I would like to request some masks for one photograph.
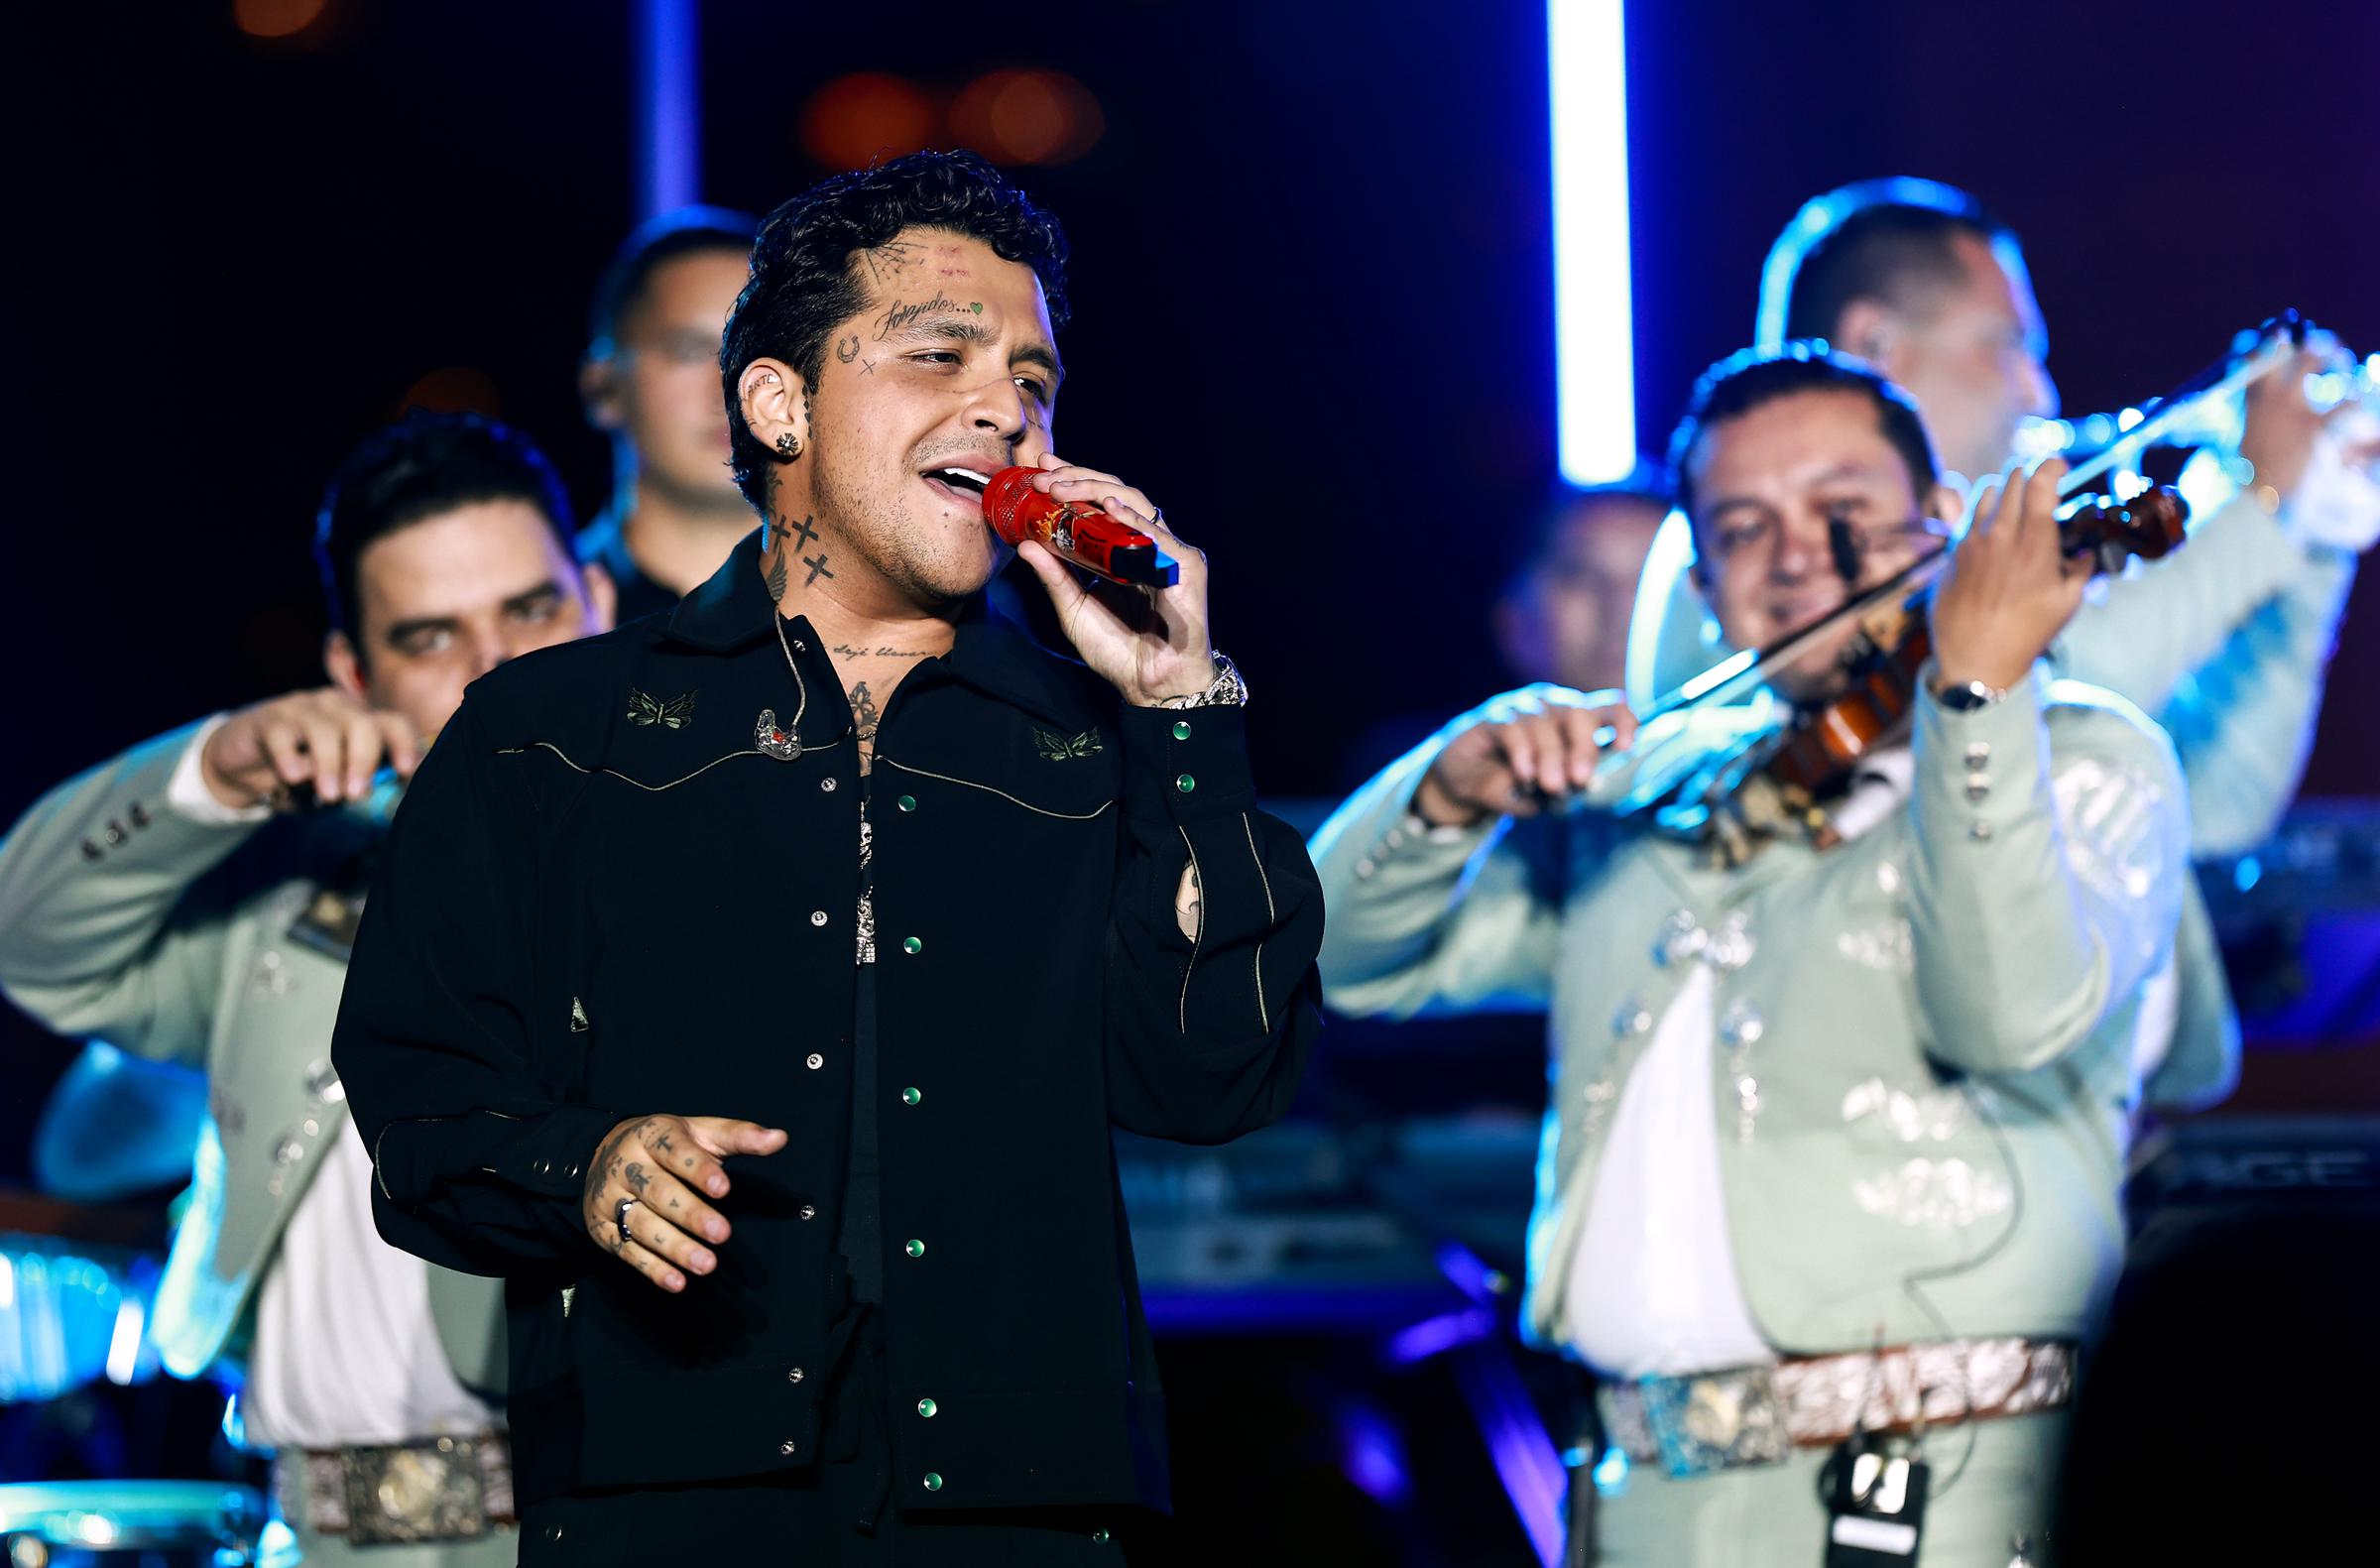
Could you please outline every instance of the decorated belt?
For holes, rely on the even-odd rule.
[[[1868,1352],[1786,1359],[1778,1364],[1606,1384],[1599,1392],[1607,1438],[1634,1462],[1659,1466],[1681,1478],[1726,1469],[1783,1462],[1795,1448],[1831,1447],[1856,1432],[1903,1433],[1969,1420],[2021,1415],[2066,1406],[2074,1388],[2074,1347],[2065,1343],[2015,1339],[1972,1339],[1929,1342]]]
[[[516,1522],[508,1442],[501,1431],[469,1436],[444,1436],[401,1444],[283,1452],[275,1462],[275,1484],[286,1515],[304,1517],[315,1533],[344,1536],[351,1545],[471,1540]]]

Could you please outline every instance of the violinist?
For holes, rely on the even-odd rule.
[[[1992,484],[1923,611],[1932,644],[1905,724],[1801,811],[1780,808],[1781,785],[1757,776],[1724,805],[1731,831],[1680,835],[1648,817],[1574,808],[1605,755],[1630,745],[1635,723],[1617,696],[1535,686],[1491,699],[1380,774],[1333,816],[1312,846],[1333,912],[1321,964],[1335,1004],[1358,1014],[1401,1016],[1525,1000],[1552,1016],[1552,1105],[1530,1233],[1525,1328],[1603,1375],[1604,1459],[1600,1561],[1680,1568],[1827,1562],[2040,1563],[2077,1344],[2091,1333],[2120,1263],[2124,1148],[2145,979],[2167,959],[2187,865],[2187,803],[2171,746],[2132,707],[2099,691],[2047,681],[2037,663],[2082,604],[2086,568],[2061,549],[2057,463]],[[1711,603],[1736,647],[1769,646],[1937,548],[1962,506],[1907,396],[1855,361],[1802,345],[1723,362],[1699,385],[1671,451]],[[1788,705],[1815,710],[1845,690],[1845,654],[1887,631],[1847,621],[1771,681]],[[1915,1547],[1878,1557],[1834,1556],[1864,1539]]]
[[[2191,549],[2106,588],[2073,623],[2052,656],[2060,672],[2120,692],[2156,717],[2174,737],[2191,787],[2194,855],[2214,856],[2248,849],[2270,834],[2300,784],[2320,702],[2322,678],[2358,553],[2380,536],[2380,489],[2371,482],[2380,424],[2359,413],[2327,421],[2307,402],[2304,372],[2324,367],[2320,352],[2309,352],[2294,374],[2268,375],[2248,391],[2231,462],[2201,461],[2188,486],[2202,517]],[[1948,466],[1973,479],[2008,463],[2021,420],[2058,414],[2058,391],[2047,370],[2048,333],[2016,234],[1962,189],[1905,176],[1845,185],[1807,202],[1774,243],[1763,272],[1757,343],[1821,337],[1868,361],[1914,396]]]

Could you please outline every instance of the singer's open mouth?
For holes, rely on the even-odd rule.
[[[938,480],[954,488],[980,497],[988,487],[989,476],[973,469],[955,466],[948,466],[925,471],[929,480]]]
[[[920,476],[922,481],[954,503],[964,507],[981,507],[983,495],[988,486],[989,476],[970,468],[955,466],[942,466],[923,471]]]

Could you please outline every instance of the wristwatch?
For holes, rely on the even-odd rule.
[[[1932,689],[1937,700],[1943,707],[1955,712],[1974,712],[1993,706],[2005,698],[2008,689],[1994,687],[1980,681],[1969,681],[1934,685]]]
[[[1221,705],[1245,705],[1249,699],[1249,689],[1232,661],[1217,651],[1213,656],[1215,677],[1208,687],[1198,693],[1168,697],[1157,700],[1156,706],[1164,708],[1191,708]]]

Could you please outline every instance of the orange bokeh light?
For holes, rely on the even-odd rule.
[[[819,165],[836,170],[861,169],[879,160],[918,151],[932,144],[938,121],[936,106],[921,87],[900,77],[865,71],[844,76],[824,84],[810,99],[801,116],[798,137],[803,148]]]
[[[961,91],[951,108],[952,129],[959,140],[999,164],[1057,165],[1081,157],[1104,135],[1104,117],[1095,98],[1081,82],[1066,73],[1048,69],[1003,69],[981,76]]]
[[[468,366],[446,366],[427,372],[409,387],[398,402],[397,417],[416,409],[438,413],[473,413],[495,419],[502,411],[498,389],[493,379],[484,372]]]
[[[272,39],[289,38],[303,31],[321,17],[327,6],[327,0],[234,0],[233,13],[236,26],[252,37]]]

